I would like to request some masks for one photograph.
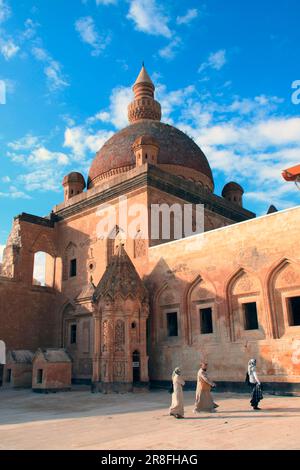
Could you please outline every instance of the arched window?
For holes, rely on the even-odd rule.
[[[34,256],[33,278],[32,281],[33,285],[36,285],[49,287],[53,287],[54,283],[54,276],[55,260],[52,256],[45,252],[36,252]]]
[[[70,242],[65,250],[63,262],[63,280],[65,281],[69,279],[69,278],[73,278],[77,276],[77,270],[78,266],[77,259],[77,246],[72,242]]]
[[[257,339],[264,339],[267,327],[266,319],[263,313],[263,305],[261,284],[257,276],[253,273],[249,273],[243,269],[239,269],[231,278],[227,286],[227,297],[230,332],[231,340],[234,341],[244,338]]]

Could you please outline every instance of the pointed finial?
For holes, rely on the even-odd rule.
[[[129,104],[128,109],[128,114],[129,122],[132,123],[138,121],[142,119],[148,119],[160,121],[161,117],[161,108],[159,103],[154,99],[154,95],[155,87],[144,65],[144,61],[143,61],[141,70],[133,86],[133,89],[135,98],[133,102]]]
[[[144,61],[143,64],[139,74],[135,82],[134,86],[139,84],[146,83],[150,85],[154,92],[155,87],[144,65]]]

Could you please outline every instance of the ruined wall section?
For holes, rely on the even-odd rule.
[[[14,220],[12,229],[4,253],[2,274],[0,278],[0,337],[6,344],[7,349],[27,349],[34,350],[40,347],[60,347],[62,323],[60,316],[61,306],[65,300],[56,287],[56,279],[51,287],[46,287],[34,285],[33,276],[34,256],[36,252],[43,251],[52,257],[59,264],[56,248],[56,228],[54,220],[32,216],[27,214],[22,214]]]

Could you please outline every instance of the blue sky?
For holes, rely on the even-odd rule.
[[[300,106],[292,103],[292,83],[300,78],[300,30],[299,25],[300,5],[298,0],[253,0],[249,1],[231,0],[182,1],[174,0],[0,0],[0,81],[6,85],[6,103],[0,106],[0,245],[4,244],[9,232],[13,216],[23,211],[45,216],[63,197],[61,183],[64,175],[72,170],[82,171],[85,176],[95,153],[112,134],[126,125],[126,106],[132,95],[131,88],[143,60],[157,87],[156,95],[163,108],[163,120],[180,128],[193,138],[207,155],[214,173],[217,195],[227,181],[236,180],[246,189],[245,206],[261,214],[265,213],[271,203],[282,209],[299,204],[299,194],[293,184],[284,183],[280,170],[300,162]]]

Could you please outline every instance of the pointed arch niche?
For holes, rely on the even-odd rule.
[[[212,282],[199,276],[191,283],[188,290],[186,300],[187,320],[187,338],[190,345],[195,342],[210,342],[217,338],[219,325],[217,319],[218,314],[216,300],[216,291]]]
[[[74,335],[75,335],[75,329],[77,334],[77,319],[75,313],[75,307],[71,303],[67,303],[63,308],[62,313],[62,347],[66,348],[68,351],[72,350],[76,347],[76,343]]]
[[[106,240],[106,262],[107,266],[108,266],[112,258],[115,254],[116,248],[121,244],[125,245],[126,235],[124,231],[124,230],[117,225],[112,229],[112,230]]]
[[[228,307],[228,324],[230,332],[230,337],[231,341],[246,340],[261,340],[265,338],[268,326],[266,316],[264,313],[264,309],[261,284],[259,279],[255,273],[249,272],[241,268],[231,277],[227,284],[226,292]]]
[[[57,255],[53,244],[51,239],[46,235],[42,233],[39,233],[32,245],[30,250],[32,258],[32,274],[31,276],[33,285],[38,286],[53,288],[55,284],[55,276]]]
[[[299,334],[300,330],[300,263],[287,259],[283,259],[273,267],[268,278],[268,296],[269,300],[272,326],[273,336],[275,338],[279,338],[286,334],[289,335]]]
[[[72,274],[71,272],[71,264],[73,261],[73,269],[75,269],[77,275],[77,260],[78,252],[76,243],[70,242],[67,246],[64,252],[63,259],[63,281],[67,281],[70,277],[76,277],[71,275],[75,273],[75,270]]]
[[[175,343],[182,338],[185,327],[181,313],[180,304],[180,289],[176,285],[176,281],[171,281],[163,284],[157,292],[155,296],[155,316],[154,320],[155,338],[155,342],[160,342]]]

